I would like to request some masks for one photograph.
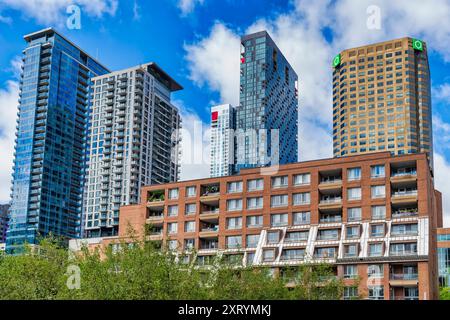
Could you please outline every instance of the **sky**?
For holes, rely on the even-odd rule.
[[[152,61],[157,63],[185,88],[174,93],[172,99],[181,111],[185,133],[190,139],[183,139],[182,179],[207,177],[209,173],[209,110],[212,105],[222,103],[239,104],[239,58],[240,35],[266,29],[299,75],[299,157],[301,161],[332,157],[332,115],[331,62],[334,55],[347,48],[407,36],[421,39],[427,43],[431,68],[433,113],[435,185],[443,194],[444,200],[445,223],[450,227],[450,111],[447,107],[450,101],[450,0],[291,0],[121,0],[0,0],[0,204],[9,201],[14,134],[17,114],[18,79],[24,42],[23,35],[51,26],[55,28],[111,70],[117,70]],[[74,16],[73,6],[79,10],[79,27],[72,23]]]

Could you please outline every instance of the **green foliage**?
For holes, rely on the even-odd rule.
[[[165,196],[164,195],[164,191],[162,190],[155,190],[157,191],[152,191],[149,196],[148,201],[149,202],[165,201],[164,200]]]
[[[440,300],[450,300],[450,287],[444,287],[440,289]]]
[[[193,263],[182,263],[184,259],[167,250],[162,250],[152,242],[136,242],[132,245],[123,242],[114,248],[110,246],[104,253],[83,248],[81,253],[74,255],[69,254],[67,249],[51,239],[44,239],[39,246],[34,248],[28,247],[25,254],[14,256],[0,256],[0,299],[98,299],[102,300],[119,299],[243,299],[340,299],[343,286],[342,281],[332,276],[331,266],[325,265],[303,266],[299,268],[286,271],[281,275],[274,277],[268,268],[247,268],[239,267],[217,256],[211,265],[200,267]],[[69,289],[66,283],[70,276],[67,271],[69,266],[79,267],[81,281],[79,289]]]

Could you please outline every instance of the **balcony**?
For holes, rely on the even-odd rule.
[[[147,206],[148,208],[152,208],[156,210],[162,209],[164,208],[164,204],[165,198],[164,190],[157,190],[155,191],[150,191],[148,194],[147,199]]]
[[[200,216],[199,215],[200,220],[210,222],[218,223],[219,215],[219,209],[218,207],[210,206],[202,206]]]
[[[393,192],[391,198],[391,202],[395,204],[400,204],[413,203],[417,202],[417,189],[409,189],[403,188],[401,189],[393,189]]]
[[[418,214],[418,208],[416,207],[412,207],[408,208],[405,207],[401,208],[393,208],[392,213],[392,218],[394,219],[403,218],[416,217]]]
[[[219,206],[220,192],[220,188],[218,184],[214,184],[212,185],[206,185],[201,187],[201,193],[200,200],[203,204]]]
[[[342,208],[342,197],[340,196],[321,196],[319,204],[319,209],[322,210],[329,210],[338,209]]]
[[[415,166],[416,165],[412,166],[392,167],[391,172],[391,177],[390,179],[393,184],[397,183],[414,182],[417,180],[417,170]]]
[[[206,238],[217,237],[219,228],[218,225],[209,225],[211,226],[207,226],[200,229],[199,236],[201,238]]]
[[[319,223],[338,223],[342,222],[342,216],[339,212],[339,214],[319,214],[320,220],[319,218]]]
[[[158,211],[154,212],[150,211],[148,216],[146,220],[146,223],[151,225],[155,225],[162,226],[164,221],[164,215],[162,211]]]
[[[213,250],[218,249],[219,245],[217,240],[201,240],[200,245],[200,249],[203,250]]]
[[[320,190],[340,190],[342,186],[342,175],[341,170],[332,170],[334,171],[320,172],[319,189]]]

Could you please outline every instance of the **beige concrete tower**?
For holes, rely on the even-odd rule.
[[[333,144],[334,156],[338,157],[382,151],[388,151],[395,155],[428,152],[431,166],[433,151],[430,81],[430,75],[426,43],[420,40],[406,37],[399,39],[393,40],[345,50],[333,58]]]

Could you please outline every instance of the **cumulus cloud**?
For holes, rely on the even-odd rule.
[[[186,55],[191,80],[200,87],[207,85],[211,90],[219,92],[221,97],[222,102],[237,105],[239,100],[238,94],[240,73],[239,68],[240,39],[238,35],[222,23],[217,22],[212,28],[210,34],[206,37],[195,43],[185,45]]]
[[[19,10],[25,18],[33,18],[40,24],[49,25],[54,24],[60,26],[67,17],[66,9],[70,5],[77,5],[81,7],[81,15],[85,14],[91,17],[101,18],[105,14],[112,16],[114,16],[117,10],[118,4],[118,0],[0,0],[0,5],[7,9]]]
[[[188,180],[209,177],[210,151],[210,130],[209,123],[204,123],[195,111],[188,107],[180,100],[174,100],[173,104],[179,108],[182,121],[182,127],[181,134],[182,140],[180,145],[181,147],[181,175],[180,180]]]
[[[1,113],[0,122],[0,181],[3,181],[0,185],[0,203],[7,203],[10,199],[10,184],[12,171],[14,143],[16,120],[17,116],[18,98],[19,87],[17,81],[7,81],[4,89],[0,89],[0,115]]]
[[[185,16],[194,11],[196,5],[200,4],[200,5],[204,3],[204,0],[179,0],[178,3],[178,8],[180,9],[182,16]]]
[[[434,156],[435,185],[436,189],[442,192],[443,196],[443,208],[444,222],[444,226],[450,227],[450,178],[449,180],[450,174],[450,163],[443,155],[439,153],[435,153]]]

